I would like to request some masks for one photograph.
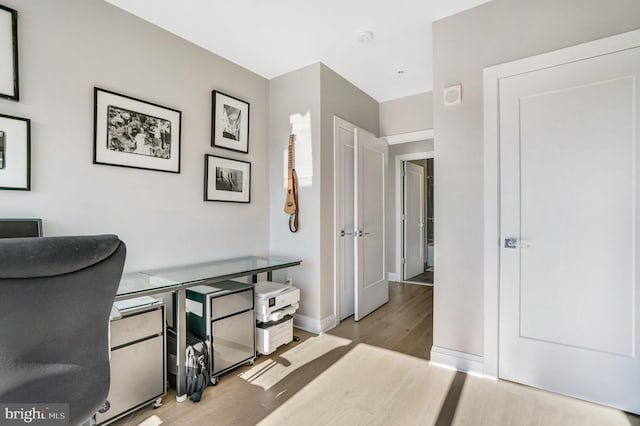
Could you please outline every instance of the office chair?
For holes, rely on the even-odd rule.
[[[0,403],[52,404],[56,403],[69,404],[69,420],[71,425],[86,423],[107,399],[110,382],[108,331],[110,313],[123,270],[126,250],[125,244],[114,235],[0,239]]]

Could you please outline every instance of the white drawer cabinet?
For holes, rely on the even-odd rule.
[[[110,389],[106,405],[96,415],[96,425],[106,425],[130,413],[135,410],[160,399],[166,392],[166,350],[165,307],[164,303],[124,311],[121,319],[111,320],[110,343],[111,347],[110,368]]]

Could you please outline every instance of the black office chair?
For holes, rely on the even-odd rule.
[[[123,270],[126,250],[125,244],[114,235],[93,236],[0,239],[0,403],[52,404],[57,403],[69,404],[70,425],[86,423],[107,399],[110,382],[108,333],[109,316]]]

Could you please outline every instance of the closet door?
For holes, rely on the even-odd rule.
[[[354,140],[354,126],[336,117],[334,121],[335,129],[335,159],[334,163],[335,171],[335,191],[336,209],[335,216],[337,229],[335,258],[336,268],[336,280],[337,316],[338,322],[355,314],[355,258],[354,251],[355,247],[354,218],[354,193],[355,189],[354,182],[355,153]]]
[[[385,210],[386,186],[386,178],[388,159],[388,147],[386,143],[367,132],[356,127],[354,131],[355,161],[355,176],[354,185],[355,203],[354,207],[355,241],[355,274],[356,292],[355,320],[358,321],[379,307],[388,302],[388,282],[387,275]]]

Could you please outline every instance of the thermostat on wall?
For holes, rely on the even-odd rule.
[[[444,88],[443,95],[444,106],[451,106],[456,105],[461,103],[461,94],[462,88],[461,83],[457,85],[451,86]]]

